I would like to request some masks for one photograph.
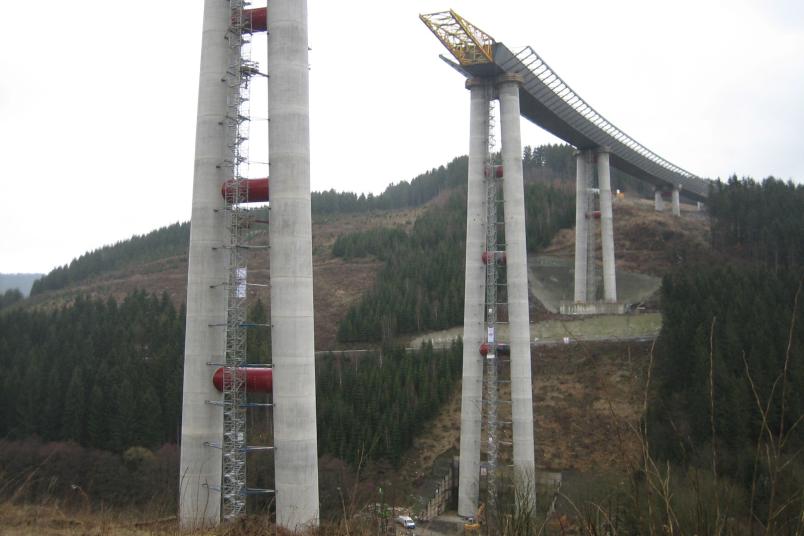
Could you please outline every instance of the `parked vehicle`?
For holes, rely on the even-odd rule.
[[[408,529],[415,529],[415,523],[411,517],[406,515],[401,515],[397,517],[397,522],[405,528]]]

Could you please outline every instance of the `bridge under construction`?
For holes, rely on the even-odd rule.
[[[573,301],[562,305],[562,313],[622,313],[626,305],[617,301],[610,165],[654,186],[657,210],[663,209],[662,195],[672,192],[673,212],[680,216],[680,194],[699,202],[708,198],[709,182],[664,159],[628,136],[589,105],[530,47],[514,52],[452,10],[419,16],[453,57],[440,57],[465,78],[470,94],[470,109],[464,331],[458,514],[470,518],[478,510],[482,471],[486,476],[486,510],[493,521],[499,476],[508,475],[522,497],[535,498],[535,476],[532,389],[521,137],[519,124],[521,115],[576,148],[576,233]],[[600,220],[603,274],[603,296],[598,296],[595,272],[596,220]],[[494,137],[498,113],[500,121],[501,149],[497,156]],[[500,323],[509,323],[509,341],[500,341]],[[511,457],[502,452],[509,444],[514,448]],[[481,450],[485,452],[485,465],[481,472]],[[504,392],[511,392],[508,400],[501,399]],[[502,389],[502,384],[510,384],[510,390]]]
[[[269,8],[251,8],[246,0],[205,0],[198,105],[188,274],[180,469],[180,522],[182,529],[195,529],[244,516],[249,495],[264,495],[274,501],[277,525],[293,531],[316,526],[319,518],[310,195],[309,80],[306,0],[271,0]],[[575,306],[592,305],[617,309],[609,164],[657,187],[657,210],[664,192],[672,192],[674,212],[678,212],[679,194],[703,202],[709,193],[706,181],[668,162],[623,133],[590,107],[530,48],[514,53],[453,11],[420,16],[455,59],[446,61],[465,77],[470,94],[470,115],[459,515],[472,516],[479,502],[481,443],[485,445],[489,510],[494,510],[498,470],[510,460],[512,478],[532,497],[535,473],[527,263],[520,116],[524,116],[577,148]],[[249,176],[250,86],[257,80],[268,82],[270,178]],[[247,487],[248,456],[256,451],[273,453],[275,476],[273,488]],[[249,287],[270,287],[271,318],[269,323],[250,323],[246,316]],[[272,364],[251,362],[246,345],[248,329],[271,330]],[[257,407],[269,411],[270,438],[264,445],[250,442],[246,414]],[[594,284],[594,223],[601,220],[604,300],[597,305]],[[249,277],[246,251],[270,248],[270,281]],[[250,58],[253,34],[267,31],[268,63],[263,67]],[[249,244],[246,231],[257,224],[269,224],[270,246]],[[256,220],[246,204],[270,202],[269,221]],[[500,340],[499,324],[509,323],[509,341]],[[497,154],[494,133],[499,118],[501,151]],[[510,383],[509,399],[500,385]]]

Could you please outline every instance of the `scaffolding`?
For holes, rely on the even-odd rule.
[[[500,318],[500,314],[507,306],[507,289],[505,263],[505,230],[501,182],[503,178],[503,167],[496,163],[494,150],[496,145],[495,128],[496,124],[493,87],[489,86],[487,97],[489,106],[486,124],[489,142],[484,160],[485,204],[486,211],[485,218],[486,230],[484,259],[485,263],[485,315],[486,341],[484,350],[485,360],[483,379],[483,415],[485,428],[486,456],[486,509],[490,526],[494,524],[497,516],[497,499],[499,495],[498,477],[503,454],[500,448],[509,443],[502,439],[504,424],[510,424],[510,420],[501,419],[501,413],[510,402],[510,396],[507,401],[500,386],[511,383],[505,376],[507,359],[500,359],[511,346],[501,339],[500,325],[507,324],[507,316]]]
[[[208,447],[221,449],[222,474],[220,486],[209,486],[220,492],[221,516],[224,521],[231,521],[245,514],[248,495],[272,494],[274,490],[247,488],[247,454],[252,451],[273,450],[272,446],[248,446],[247,413],[248,408],[272,407],[271,399],[266,403],[249,402],[247,395],[247,377],[249,365],[247,357],[247,329],[269,327],[268,325],[247,322],[248,286],[268,286],[248,282],[246,250],[262,247],[246,245],[246,231],[254,221],[244,205],[249,202],[248,193],[249,158],[248,147],[250,116],[249,100],[252,77],[260,74],[256,63],[251,61],[251,17],[245,12],[246,2],[242,0],[230,0],[230,24],[226,36],[229,46],[229,58],[224,81],[227,85],[227,112],[223,125],[226,130],[226,155],[222,167],[231,171],[231,180],[223,190],[225,199],[224,211],[227,234],[223,247],[227,252],[227,279],[223,284],[227,291],[224,358],[222,362],[209,364],[223,369],[222,400],[208,402],[223,408],[223,431],[221,444],[206,443]],[[259,364],[263,368],[271,365]]]
[[[496,512],[497,432],[498,390],[497,385],[497,300],[497,276],[498,226],[498,210],[500,186],[494,160],[495,134],[495,116],[492,95],[486,95],[489,105],[486,123],[489,141],[484,161],[484,171],[486,194],[486,242],[485,246],[486,270],[486,280],[485,313],[487,353],[483,381],[486,432],[487,470],[487,507],[489,512]],[[486,91],[492,92],[491,86],[487,86]]]

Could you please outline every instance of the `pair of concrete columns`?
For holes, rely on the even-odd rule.
[[[466,262],[460,457],[458,512],[463,517],[475,516],[479,498],[482,413],[483,359],[479,351],[488,336],[485,324],[485,266],[481,258],[485,248],[486,226],[496,224],[487,221],[485,177],[485,169],[489,140],[489,106],[495,90],[500,103],[500,121],[502,146],[505,241],[511,357],[511,390],[513,441],[513,462],[521,485],[529,487],[529,494],[534,495],[534,448],[528,286],[522,151],[520,128],[519,77],[507,75],[496,79],[473,79],[466,82],[470,93],[470,140],[468,172]]]
[[[581,303],[595,301],[596,286],[594,280],[595,251],[594,242],[594,223],[598,215],[600,219],[603,268],[604,300],[612,303],[617,301],[613,225],[612,197],[610,179],[609,151],[604,148],[578,150],[576,154],[576,227],[574,301]],[[595,210],[595,193],[599,193],[600,211]],[[598,190],[592,187],[596,167],[598,182]]]
[[[672,212],[674,216],[680,216],[680,188],[676,185],[672,190]],[[658,188],[656,188],[654,192],[655,208],[656,211],[660,212],[664,211],[664,203],[663,194],[665,190]]]
[[[313,308],[312,255],[310,197],[309,97],[307,0],[272,0],[270,8],[271,30],[268,36],[269,96],[269,143],[271,190],[270,255],[275,467],[276,517],[278,525],[293,530],[318,525],[319,513]],[[223,246],[227,235],[220,187],[232,177],[230,144],[226,127],[230,78],[227,74],[234,54],[227,39],[231,20],[230,3],[217,0],[204,0],[204,11],[189,256],[181,443],[179,517],[181,529],[195,529],[220,523],[221,451],[209,446],[222,443],[223,423],[221,407],[208,403],[222,400],[212,383],[213,363],[223,360],[226,341],[223,328],[227,317],[226,264]]]

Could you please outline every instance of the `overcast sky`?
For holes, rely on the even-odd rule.
[[[622,130],[663,157],[700,176],[725,177],[731,174],[804,180],[804,4],[797,0],[553,1],[406,0],[397,2],[310,0],[312,188],[381,193],[388,183],[407,179],[466,152],[468,143],[468,96],[461,77],[437,59],[444,48],[418,19],[418,14],[452,8],[513,50],[530,44],[583,98]],[[202,4],[201,0],[110,2],[102,0],[14,2],[0,1],[0,272],[46,272],[89,250],[190,217]],[[254,121],[251,152],[254,160],[266,160],[265,121]],[[558,140],[523,121],[523,144],[536,145]],[[264,117],[264,97],[255,89],[254,113]],[[254,42],[253,59],[265,59],[264,40]],[[254,177],[264,171],[255,165]]]

